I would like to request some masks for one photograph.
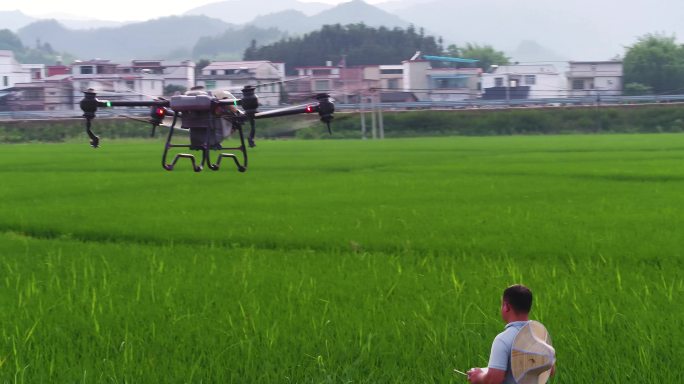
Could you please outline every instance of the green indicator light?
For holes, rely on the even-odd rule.
[[[236,100],[234,100],[234,106],[238,106],[238,101]]]
[[[110,108],[112,107],[112,105],[111,101],[106,101],[106,106]]]

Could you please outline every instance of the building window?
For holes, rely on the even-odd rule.
[[[398,75],[403,74],[403,69],[381,69],[380,73],[384,75]]]
[[[81,66],[80,69],[80,74],[93,74],[93,67],[91,66]]]
[[[330,76],[331,74],[331,70],[327,69],[314,69],[312,72],[313,76]]]
[[[216,81],[214,80],[206,80],[205,82],[205,86],[207,90],[211,90],[216,88]]]
[[[528,85],[536,85],[536,76],[534,75],[525,75],[525,84]]]
[[[389,89],[399,89],[399,79],[388,79],[387,85]]]
[[[314,90],[317,91],[326,91],[330,90],[330,82],[327,80],[316,80],[314,84]]]
[[[583,90],[584,88],[584,80],[580,80],[582,79],[578,80],[573,80],[572,83],[572,89],[575,90]]]
[[[504,82],[502,77],[499,77],[495,78],[495,87],[502,87]]]
[[[135,82],[133,81],[126,81],[125,85],[128,90],[135,90]]]
[[[211,70],[210,73],[210,75],[214,75],[213,76],[217,75],[217,71],[215,70]]]

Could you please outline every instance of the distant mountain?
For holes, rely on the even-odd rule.
[[[18,10],[16,11],[0,11],[0,29],[8,29],[12,31],[16,31],[21,28],[37,20],[37,19],[27,15]]]
[[[55,20],[38,21],[20,29],[18,33],[24,44],[29,45],[38,40],[49,43],[55,50],[69,52],[84,60],[95,58],[118,60],[125,60],[147,58],[190,58],[192,49],[200,37],[217,35],[222,33],[233,26],[222,21],[204,16],[187,16],[179,17],[173,16],[148,21],[128,24],[115,28],[102,28],[87,30],[79,30],[69,29]],[[250,43],[246,41],[245,47]]]
[[[223,20],[223,21],[235,24],[243,24],[251,22],[257,17],[282,11],[291,10],[299,11],[307,15],[313,15],[331,7],[329,4],[314,2],[305,2],[294,0],[252,0],[247,3],[241,0],[227,0],[209,4],[194,8],[186,12],[185,15],[203,15]]]
[[[72,29],[85,29],[108,28],[113,28],[120,27],[128,23],[122,22],[101,20],[89,19],[90,20],[72,19],[65,19],[59,18],[58,22],[67,28]]]
[[[332,24],[340,24],[344,25],[362,22],[368,26],[377,27],[383,26],[388,28],[397,27],[408,27],[410,23],[393,14],[391,14],[361,0],[354,0],[340,4],[328,10],[319,13],[313,16],[321,25]]]
[[[575,60],[605,60],[624,52],[624,47],[635,43],[637,37],[649,33],[662,32],[684,37],[684,23],[680,22],[684,11],[684,2],[680,0],[659,0],[655,3],[651,0],[577,0],[571,1],[525,0],[489,0],[485,2],[473,1],[433,0],[422,4],[415,4],[405,9],[397,9],[396,14],[404,19],[425,27],[441,35],[447,43],[461,44],[469,42],[493,45],[498,50],[513,51],[521,41],[528,40],[537,42]]]
[[[511,58],[511,62],[530,63],[542,63],[547,62],[556,64],[556,67],[560,69],[566,65],[571,58],[567,56],[564,56],[548,48],[543,46],[536,42],[528,40],[524,40],[514,50],[505,52]]]
[[[433,0],[393,0],[391,1],[387,1],[376,5],[377,7],[390,13],[394,13],[398,11],[406,9],[410,7],[417,6],[421,6]]]
[[[269,28],[273,27],[283,31],[286,31],[292,34],[302,34],[319,28],[319,24],[315,19],[315,17],[310,17],[303,13],[295,10],[286,10],[283,11],[257,17],[251,22],[249,24],[257,26],[261,28]]]
[[[301,12],[289,10],[258,17],[251,23],[262,28],[273,27],[295,34],[301,34],[318,29],[323,25],[338,24],[344,25],[351,24],[363,23],[368,26],[375,27],[379,27],[383,26],[388,28],[399,27],[406,28],[411,24],[394,15],[361,0],[353,0],[336,6],[309,17]]]

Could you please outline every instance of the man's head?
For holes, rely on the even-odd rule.
[[[532,304],[532,293],[529,288],[519,284],[506,288],[503,293],[501,309],[501,314],[504,321],[509,322],[523,320],[527,320]]]

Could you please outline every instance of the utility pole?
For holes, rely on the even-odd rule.
[[[366,140],[367,139],[366,135],[367,133],[366,128],[366,124],[364,106],[364,97],[360,92],[359,97],[360,116],[361,118],[361,128],[362,140]]]
[[[378,106],[378,110],[379,130],[379,137],[380,139],[384,139],[384,121],[382,107],[380,106]]]
[[[371,95],[370,100],[371,104],[372,124],[372,137],[373,139],[377,139],[377,121],[376,112],[375,101],[373,95]]]

